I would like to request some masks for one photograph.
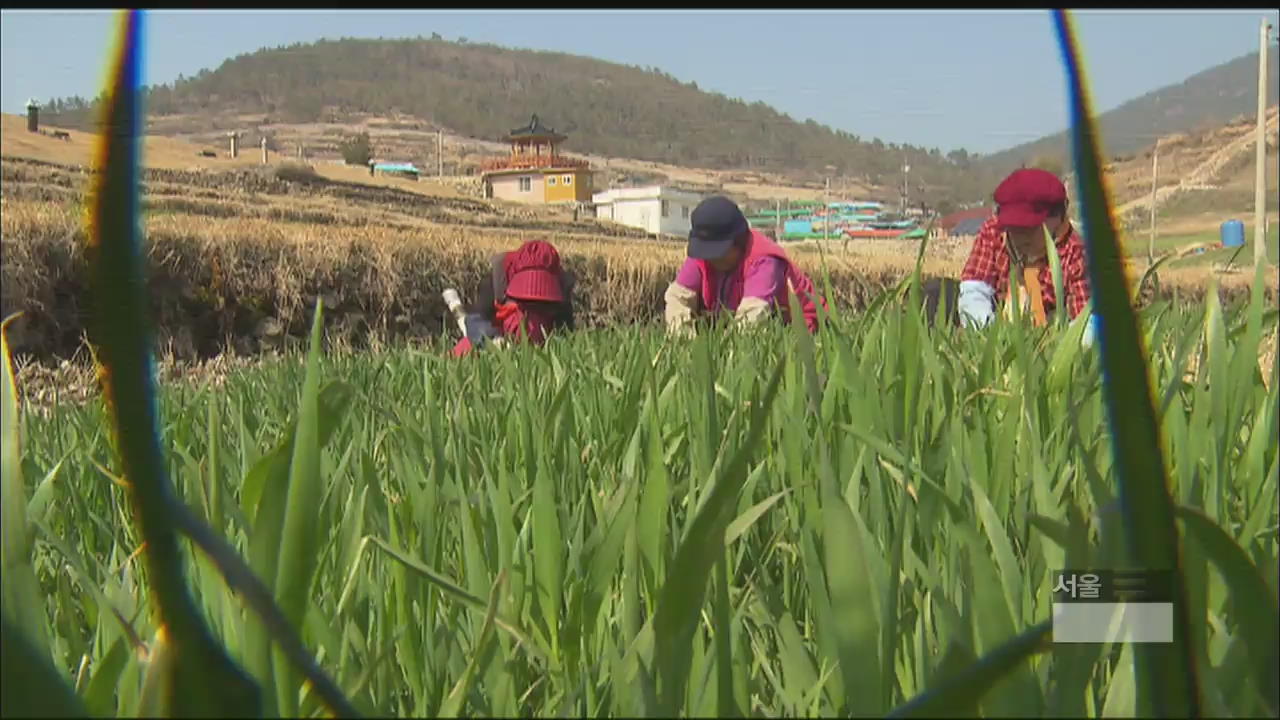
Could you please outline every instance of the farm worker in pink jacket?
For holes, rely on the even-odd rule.
[[[798,297],[805,323],[811,333],[817,330],[816,300],[826,304],[816,293],[810,279],[791,262],[784,250],[763,233],[751,229],[739,207],[727,197],[715,196],[702,201],[691,214],[691,227],[687,252],[688,258],[665,293],[665,320],[669,332],[687,332],[696,315],[727,310],[734,313],[735,324],[750,324],[777,312],[785,323],[791,322],[789,284]]]

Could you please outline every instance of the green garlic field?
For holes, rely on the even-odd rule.
[[[168,475],[181,499],[235,547],[298,622],[304,644],[360,713],[403,716],[836,716],[885,714],[1114,717],[1138,712],[1133,646],[1054,645],[1048,627],[1053,570],[1124,568],[1116,482],[1096,350],[1080,349],[1081,324],[1041,331],[1002,321],[984,331],[927,330],[920,314],[883,304],[810,336],[779,324],[747,331],[709,327],[689,342],[665,338],[659,327],[607,329],[554,338],[542,349],[519,347],[453,360],[443,345],[375,354],[335,353],[318,361],[309,380],[303,356],[280,358],[213,384],[192,382],[161,387],[159,417]],[[1212,299],[1205,314],[1155,304],[1141,312],[1172,495],[1181,510],[1190,628],[1205,713],[1216,716],[1275,715],[1274,613],[1245,604],[1276,595],[1278,382],[1262,376],[1257,359],[1276,342],[1274,311],[1250,326],[1246,307],[1222,311]],[[42,601],[35,614],[58,665],[94,715],[133,716],[155,705],[147,680],[162,645],[103,405],[20,413],[21,471],[29,487],[24,515],[34,539],[30,564]],[[313,690],[272,651],[260,620],[231,592],[208,557],[182,540],[192,594],[215,637],[260,685],[267,715],[326,714]],[[1017,638],[1025,659],[993,670],[979,662]],[[286,585],[303,599],[291,612]]]

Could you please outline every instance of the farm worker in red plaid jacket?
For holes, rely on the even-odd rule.
[[[958,290],[956,320],[978,327],[987,325],[999,309],[1011,314],[1013,300],[1009,292],[1010,266],[1014,267],[1022,293],[1018,300],[1022,312],[1036,325],[1045,325],[1058,304],[1044,238],[1046,230],[1051,236],[1061,264],[1065,307],[1072,320],[1083,310],[1090,298],[1084,243],[1067,216],[1066,188],[1058,176],[1043,170],[1025,167],[1010,174],[993,192],[997,210],[980,228],[962,272]],[[938,290],[936,285],[926,289],[931,305],[936,307]],[[1091,342],[1095,318],[1091,318],[1084,342]]]
[[[550,331],[557,329],[574,330],[572,291],[575,278],[562,268],[557,250],[549,243],[541,241],[528,241],[514,251],[495,255],[491,259],[491,274],[481,285],[467,316],[467,335],[454,346],[453,356],[463,356],[492,338],[501,337],[509,341],[526,339],[536,345],[541,345]]]
[[[791,262],[784,250],[763,233],[751,229],[739,207],[726,197],[715,196],[703,200],[691,214],[691,227],[687,249],[688,258],[665,293],[665,321],[670,332],[687,332],[696,315],[726,310],[733,312],[735,324],[751,324],[775,312],[780,314],[784,322],[790,322],[788,285],[798,296],[801,312],[809,332],[817,331],[816,299],[826,304],[817,294],[810,279]]]

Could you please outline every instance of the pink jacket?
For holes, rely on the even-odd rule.
[[[815,298],[822,302],[824,308],[828,307],[826,301],[818,296],[810,279],[791,262],[783,249],[762,233],[752,230],[746,253],[733,272],[737,275],[736,282],[731,282],[726,303],[730,308],[736,308],[742,300],[742,289],[744,285],[742,275],[755,259],[764,256],[776,258],[786,265],[786,278],[789,282],[778,287],[772,300],[781,311],[784,322],[790,323],[790,311],[787,284],[793,287],[800,300],[802,313],[808,330],[812,333],[817,331],[817,314]],[[701,300],[708,312],[715,312],[719,305],[718,288],[714,279],[717,274],[707,261],[698,260],[702,277]]]

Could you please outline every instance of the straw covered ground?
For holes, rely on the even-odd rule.
[[[419,194],[327,180],[306,172],[305,166],[282,166],[220,172],[147,170],[144,206],[151,259],[159,348],[181,359],[205,359],[227,352],[254,354],[305,334],[306,318],[317,297],[325,298],[328,336],[358,344],[425,338],[442,332],[444,311],[439,292],[452,285],[467,293],[482,277],[487,256],[531,238],[551,239],[561,250],[567,267],[578,274],[582,315],[589,325],[654,321],[660,314],[660,295],[682,258],[681,244],[649,240],[636,231],[586,218],[575,221],[568,211]],[[84,327],[83,261],[85,169],[16,158],[3,159],[3,313],[23,312],[10,333],[15,353],[39,359],[69,358],[81,350]],[[815,277],[827,266],[838,302],[855,309],[910,271],[916,246],[903,243],[830,243],[825,254],[819,244],[797,244],[793,251],[798,261]],[[953,244],[930,247],[925,273],[954,275],[962,264],[964,248]],[[1162,276],[1163,292],[1202,297],[1206,270],[1193,269]],[[1221,279],[1228,294],[1245,286],[1243,275]]]

